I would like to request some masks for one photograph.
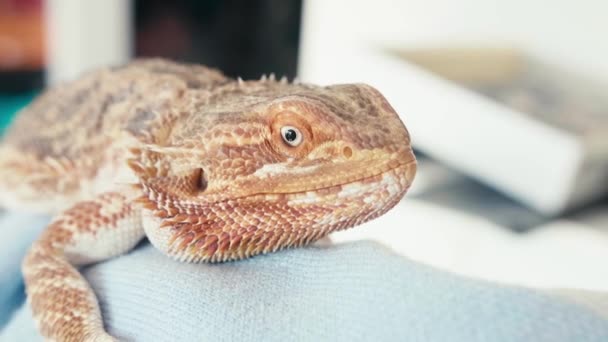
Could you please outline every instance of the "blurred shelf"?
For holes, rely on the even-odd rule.
[[[413,187],[408,196],[443,207],[451,209],[484,219],[515,232],[526,232],[530,231],[559,219],[563,219],[586,226],[595,228],[608,233],[608,199],[567,212],[560,216],[550,216],[544,215],[477,181],[428,157],[417,153],[419,167]]]

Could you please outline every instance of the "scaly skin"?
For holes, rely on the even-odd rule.
[[[103,329],[103,322],[95,295],[75,267],[103,260],[129,251],[143,236],[168,256],[185,261],[228,261],[307,244],[338,230],[354,226],[384,214],[402,198],[414,179],[416,164],[407,130],[385,98],[369,85],[357,84],[322,87],[263,78],[258,81],[233,80],[212,69],[160,60],[139,60],[122,67],[95,71],[76,81],[48,90],[21,113],[0,146],[0,204],[10,208],[22,208],[58,214],[22,262],[29,302],[39,330],[46,339],[59,341],[114,340]]]

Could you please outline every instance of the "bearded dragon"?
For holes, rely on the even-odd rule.
[[[228,78],[217,70],[198,65],[176,63],[160,59],[139,59],[122,66],[95,70],[76,80],[48,89],[19,113],[3,140],[0,150],[0,203],[3,207],[51,213],[56,217],[32,245],[22,263],[28,302],[38,329],[46,339],[60,341],[114,341],[104,329],[100,308],[92,290],[77,268],[128,252],[144,237],[166,255],[185,262],[223,262],[308,244],[336,231],[357,225],[384,214],[402,198],[414,179],[416,164],[407,129],[384,97],[373,87],[362,84],[323,86],[293,83],[268,77],[253,81]]]

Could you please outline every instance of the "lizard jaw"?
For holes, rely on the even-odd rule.
[[[309,244],[325,236],[333,231],[345,229],[366,222],[383,214],[399,202],[408,189],[415,174],[416,163],[411,161],[375,177],[313,192],[304,192],[289,194],[262,194],[216,203],[206,206],[182,208],[182,212],[175,215],[167,215],[167,209],[158,209],[158,203],[148,202],[146,206],[151,210],[144,210],[144,228],[149,239],[158,249],[178,260],[192,262],[218,262],[240,259],[288,248]]]

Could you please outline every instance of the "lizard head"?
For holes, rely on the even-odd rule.
[[[413,181],[416,165],[407,129],[387,101],[376,89],[364,84],[338,85],[324,87],[273,82],[248,81],[231,83],[211,93],[193,93],[188,95],[180,118],[174,122],[164,142],[152,148],[139,150],[137,156],[131,164],[139,178],[145,194],[142,200],[149,217],[144,225],[151,241],[163,251],[184,260],[220,261],[240,258],[312,242],[333,231],[355,226],[385,213],[401,199]]]

